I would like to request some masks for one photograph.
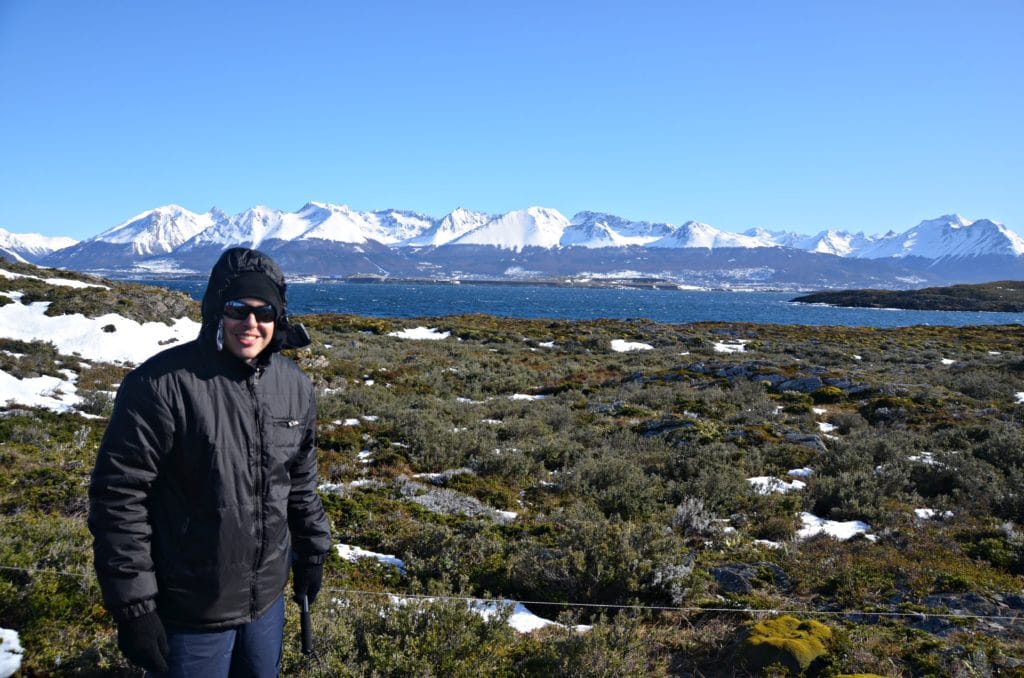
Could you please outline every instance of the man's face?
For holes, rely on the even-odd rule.
[[[243,319],[239,320],[232,319],[226,315],[222,315],[223,325],[223,340],[224,346],[228,351],[244,361],[251,363],[269,344],[273,337],[275,322],[272,320],[268,322],[258,322],[252,313],[248,313]],[[262,307],[268,303],[258,298],[248,297],[237,300],[255,308]]]

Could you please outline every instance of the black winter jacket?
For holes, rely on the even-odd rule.
[[[278,337],[252,366],[215,346],[215,333],[223,301],[218,297],[234,275],[249,269],[272,273],[284,296],[284,280],[274,262],[250,250],[228,250],[215,267],[203,303],[204,324],[198,340],[157,354],[128,375],[121,385],[92,476],[89,526],[94,536],[95,563],[106,606],[119,621],[155,610],[167,621],[192,628],[213,629],[249,622],[261,616],[284,591],[292,558],[323,563],[330,546],[329,528],[316,488],[315,424],[316,410],[312,384],[293,362],[275,352],[297,334],[284,317],[278,320]]]

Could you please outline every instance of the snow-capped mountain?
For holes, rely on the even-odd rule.
[[[460,245],[480,245],[520,251],[528,247],[551,249],[558,248],[564,231],[570,224],[569,220],[556,210],[535,206],[522,210],[510,212],[488,222],[449,242],[449,246]]]
[[[952,257],[967,257],[991,255],[1020,256],[1024,253],[1024,239],[1001,224],[985,219],[972,221],[955,214],[924,221],[904,233],[884,238],[872,246],[858,252],[854,256],[873,259],[891,257],[921,257],[929,259],[942,259]]]
[[[848,232],[829,229],[810,237],[802,236],[796,236],[784,245],[807,251],[842,256],[855,256],[866,248],[873,246],[885,238],[895,236],[892,232],[883,236],[868,236],[861,232],[853,234]]]
[[[0,256],[6,255],[11,259],[24,263],[36,260],[58,250],[75,245],[79,241],[66,237],[54,237],[41,235],[36,233],[14,234],[0,227]]]
[[[110,273],[195,275],[207,270],[224,248],[237,245],[258,247],[271,253],[291,275],[414,277],[418,278],[587,275],[625,272],[726,285],[755,279],[759,284],[815,286],[902,286],[1024,278],[1024,239],[1000,224],[984,219],[974,222],[955,215],[924,221],[904,233],[875,236],[828,229],[813,235],[759,229],[734,234],[690,220],[680,225],[631,220],[609,214],[588,211],[578,212],[571,221],[555,209],[536,206],[495,216],[459,208],[439,220],[416,212],[397,210],[358,211],[347,206],[311,201],[293,213],[258,205],[231,217],[216,208],[199,215],[173,204],[143,213],[95,237],[42,256],[21,255],[30,262]],[[0,255],[6,254],[0,239]]]
[[[122,245],[130,245],[133,253],[144,256],[167,254],[197,234],[210,228],[228,218],[224,213],[214,209],[200,215],[176,205],[169,205],[140,214],[84,242],[99,242]]]
[[[341,243],[365,243],[371,240],[384,244],[396,244],[415,237],[434,226],[433,219],[411,211],[387,210],[360,212],[343,205],[315,202],[309,202],[296,212],[285,212],[262,206],[257,206],[220,222],[211,228],[199,233],[182,246],[182,251],[190,251],[213,245],[222,249],[236,244],[257,248],[270,241],[276,240],[285,241],[322,240]]]
[[[776,247],[776,243],[770,239],[726,232],[717,229],[707,224],[694,221],[688,221],[680,226],[671,233],[648,244],[652,248],[701,248],[705,249],[724,248],[747,248]]]
[[[574,246],[592,248],[634,246],[644,246],[670,234],[676,229],[673,225],[665,223],[654,223],[642,221],[631,221],[614,215],[586,211],[575,214],[569,227],[565,229],[560,241],[561,247],[570,247]]]
[[[485,213],[472,211],[459,207],[451,212],[429,228],[412,237],[407,238],[398,244],[411,247],[438,247],[448,243],[486,224],[495,217]]]

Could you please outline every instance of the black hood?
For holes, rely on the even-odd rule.
[[[300,348],[310,344],[309,335],[301,324],[291,322],[287,310],[286,283],[281,269],[269,256],[256,250],[238,247],[226,250],[213,267],[202,301],[202,326],[199,340],[211,346],[215,345],[218,326],[225,301],[224,295],[235,278],[244,273],[254,272],[264,274],[278,287],[283,304],[275,325],[274,337],[267,351],[274,352],[286,348]]]

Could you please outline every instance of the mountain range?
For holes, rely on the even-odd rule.
[[[734,234],[697,221],[674,224],[630,220],[619,216],[584,210],[570,219],[554,209],[538,206],[496,215],[459,208],[441,218],[403,210],[358,211],[345,206],[312,201],[293,213],[258,205],[233,216],[215,208],[199,214],[173,204],[149,210],[84,241],[13,234],[0,229],[0,256],[33,263],[122,276],[202,275],[225,247],[241,245],[267,250],[292,274],[335,277],[368,276],[387,278],[451,278],[656,277],[687,285],[714,286],[821,288],[857,286],[899,288],[1024,277],[1024,238],[988,218],[972,221],[955,214],[924,221],[905,231],[874,235],[825,230],[813,235],[756,229]]]

